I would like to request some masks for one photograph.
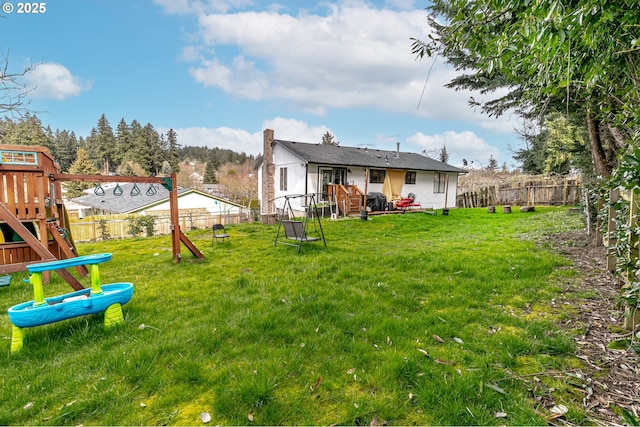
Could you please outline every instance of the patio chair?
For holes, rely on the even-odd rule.
[[[230,243],[229,236],[224,227],[224,225],[220,224],[214,224],[212,227],[212,245],[213,247],[213,242],[219,243],[220,241],[224,242],[225,238],[229,244]]]

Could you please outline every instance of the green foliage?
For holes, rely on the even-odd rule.
[[[498,166],[497,162],[493,156],[494,155],[491,155],[487,165],[485,168],[486,170],[494,173],[497,172],[498,168]]]
[[[103,240],[110,240],[111,238],[107,225],[108,223],[107,219],[102,218],[98,220],[98,227],[100,238]]]
[[[19,145],[42,146],[50,148],[51,144],[51,139],[42,125],[42,123],[38,117],[34,115],[28,114],[17,122],[13,122],[7,118],[3,120],[10,122],[10,125],[5,127],[4,135],[2,135],[2,144],[13,145]]]
[[[332,145],[337,146],[341,143],[335,139],[334,135],[327,131],[322,137],[321,144],[326,145]]]
[[[413,214],[371,217],[371,221],[353,220],[322,221],[328,245],[308,243],[299,255],[293,247],[273,244],[278,226],[255,223],[228,226],[232,244],[212,246],[210,230],[189,231],[189,237],[207,258],[194,264],[185,250],[181,264],[172,263],[170,236],[104,241],[77,245],[81,254],[113,252],[113,260],[100,266],[102,283],[131,282],[136,286],[133,300],[123,307],[126,324],[114,329],[103,329],[100,314],[25,330],[25,347],[19,355],[9,355],[9,339],[0,353],[0,422],[10,425],[196,425],[202,412],[211,414],[211,425],[368,425],[372,424],[413,425],[542,425],[546,409],[534,400],[530,383],[516,377],[535,373],[539,390],[557,389],[553,396],[571,409],[564,419],[566,423],[585,424],[582,394],[575,394],[572,386],[556,379],[559,371],[576,368],[574,339],[560,327],[559,311],[571,306],[549,302],[570,296],[561,289],[568,279],[576,279],[568,261],[522,236],[535,230],[538,236],[582,225],[577,217],[557,208],[539,208],[528,214],[490,215],[483,209],[451,209],[448,216]],[[15,274],[11,285],[0,292],[0,302],[5,308],[32,298],[31,289],[19,280],[27,274]],[[71,291],[55,274],[45,289],[47,296]],[[2,316],[0,329],[10,332],[7,316]],[[507,413],[507,418],[496,418],[497,411]]]
[[[180,146],[177,141],[177,134],[172,128],[167,132],[168,146],[168,151],[166,159],[172,167],[172,172],[176,173],[180,172],[179,163],[180,158],[179,153]]]
[[[216,175],[216,173],[220,165],[212,153],[206,164],[204,175],[204,183],[211,184],[217,184],[218,182]]]
[[[616,243],[611,248],[616,258],[616,273],[624,280],[621,289],[621,296],[628,307],[638,307],[640,303],[640,260],[638,250],[638,245],[640,229],[636,221],[632,221],[632,217],[636,217],[640,205],[638,201],[640,197],[640,148],[636,148],[638,141],[634,141],[623,155],[611,178],[604,189],[609,191],[601,196],[601,200],[605,201],[603,208],[599,215],[604,219],[608,219],[610,207],[615,213],[612,221],[615,226],[611,236]],[[611,189],[621,195],[615,200],[610,200]],[[604,228],[608,221],[602,221]],[[631,205],[634,200],[636,205]],[[625,193],[628,197],[622,197]]]
[[[441,149],[439,150],[438,155],[438,160],[444,163],[447,163],[449,158],[449,154],[446,149],[446,145],[443,145]]]
[[[97,174],[98,171],[90,160],[86,152],[83,148],[79,148],[76,155],[76,160],[71,165],[68,172],[71,174]],[[84,195],[84,190],[91,188],[92,184],[76,181],[70,181],[64,183],[67,198],[71,199],[77,197]]]
[[[615,155],[637,128],[637,119],[640,115],[640,97],[637,90],[637,75],[640,47],[640,11],[634,1],[608,2],[593,0],[574,2],[518,0],[507,2],[496,0],[434,0],[429,7],[429,24],[434,30],[427,41],[414,39],[411,51],[419,57],[441,55],[462,74],[450,81],[449,88],[477,90],[486,94],[502,89],[499,96],[486,102],[471,99],[470,103],[490,115],[500,115],[512,109],[525,118],[538,121],[550,111],[566,111],[565,115],[585,120],[593,125],[589,137],[596,175],[608,176],[615,161]]]
[[[86,138],[77,138],[73,131],[63,130],[52,131],[49,127],[44,128],[38,116],[27,114],[18,120],[7,118],[0,118],[0,141],[4,144],[27,145],[37,145],[47,147],[60,166],[62,171],[66,173],[77,158],[77,152],[80,147],[84,150],[83,161],[88,160],[94,167],[95,173],[117,172],[122,174],[144,176],[161,174],[165,176],[179,172],[179,161],[186,159],[192,159],[203,163],[208,162],[211,158],[215,159],[216,169],[223,163],[232,163],[243,164],[248,160],[255,159],[251,156],[225,149],[202,147],[182,147],[178,142],[178,134],[171,128],[165,136],[158,133],[151,124],[142,125],[135,119],[129,125],[124,118],[119,121],[115,134],[104,114],[99,118],[97,124]],[[79,184],[79,189],[88,187]]]
[[[542,129],[537,135],[528,135],[529,148],[518,150],[514,158],[522,162],[524,172],[535,174],[557,174],[564,175],[576,169],[586,175],[590,173],[592,168],[589,149],[586,139],[584,125],[577,124],[576,120],[571,120],[559,113],[553,112],[546,115]]]
[[[128,229],[128,234],[132,237],[138,237],[144,232],[147,237],[151,237],[154,233],[155,221],[155,217],[148,215],[141,215],[139,216],[128,216],[127,219],[129,228]]]

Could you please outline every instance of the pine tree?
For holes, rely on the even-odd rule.
[[[486,168],[485,169],[490,172],[496,172],[498,168],[498,165],[496,159],[491,155]]]
[[[180,146],[177,141],[177,134],[172,128],[167,132],[168,146],[169,151],[167,159],[171,166],[174,173],[178,173],[180,170],[179,164],[180,158],[179,152]]]
[[[99,153],[100,165],[100,169],[105,173],[109,173],[113,165],[112,165],[115,153],[115,138],[113,130],[108,121],[105,114],[103,113],[98,122],[97,129],[97,134],[96,147]]]
[[[134,119],[130,124],[131,134],[131,145],[123,160],[123,164],[130,162],[136,163],[141,166],[147,175],[151,173],[151,149],[148,144],[147,133],[137,120]]]
[[[219,166],[213,154],[212,153],[206,164],[206,166],[203,179],[205,184],[216,184],[218,183],[216,175],[217,170]]]
[[[80,146],[85,149],[87,157],[96,168],[98,168],[102,166],[101,158],[98,146],[98,142],[99,138],[98,132],[96,128],[92,128],[89,135]]]
[[[76,159],[69,168],[69,174],[97,174],[98,171],[89,158],[85,148],[78,148]],[[84,190],[90,188],[93,184],[89,183],[71,181],[65,183],[66,197],[70,199],[84,195]]]
[[[78,142],[74,132],[70,133],[66,130],[61,131],[57,129],[54,136],[55,152],[55,159],[59,164],[62,171],[67,171],[76,158],[78,147]]]
[[[438,154],[438,157],[441,162],[446,163],[447,163],[449,158],[449,154],[446,149],[446,147],[444,144]]]
[[[148,163],[146,166],[148,173],[155,175],[161,168],[163,157],[160,136],[151,123],[147,123],[143,129],[143,134],[145,135],[148,157]]]
[[[6,130],[7,133],[3,136],[3,144],[37,146],[51,147],[52,141],[43,128],[41,122],[36,116],[28,114],[22,119]]]
[[[114,152],[114,168],[117,169],[123,162],[127,152],[131,149],[131,131],[126,121],[122,118],[118,124],[116,130],[116,146]]]
[[[331,133],[327,131],[322,137],[322,139],[321,144],[326,145],[330,145],[339,146],[340,142],[334,139],[335,138]]]

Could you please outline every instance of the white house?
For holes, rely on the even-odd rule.
[[[296,142],[274,139],[274,130],[266,129],[263,134],[264,138],[264,155],[262,161],[258,166],[258,191],[262,215],[273,216],[282,205],[281,199],[285,196],[299,194],[314,194],[317,201],[330,201],[336,189],[360,197],[373,192],[383,193],[388,201],[396,201],[413,194],[422,207],[437,209],[455,206],[458,176],[466,171],[420,154],[400,151],[399,142],[397,151]],[[304,198],[291,200],[292,209],[303,211]],[[346,208],[349,214],[354,211]]]
[[[170,211],[169,198],[169,191],[161,185],[146,185],[142,186],[130,183],[101,187],[83,196],[73,199],[74,205],[78,207],[79,217],[87,215],[114,214],[148,214]],[[192,189],[178,188],[178,205],[180,211],[193,211],[198,210],[215,216],[230,215],[234,216],[241,214],[245,209],[242,205],[202,192]]]

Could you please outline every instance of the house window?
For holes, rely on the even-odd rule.
[[[435,173],[434,176],[434,193],[445,193],[446,175],[447,174],[441,173]]]
[[[385,175],[385,170],[377,169],[371,169],[370,172],[370,177],[369,182],[372,183],[384,183]]]
[[[283,191],[287,191],[287,168],[285,167],[281,167],[280,170],[280,190]]]
[[[407,171],[405,175],[405,184],[416,184],[416,171]]]

